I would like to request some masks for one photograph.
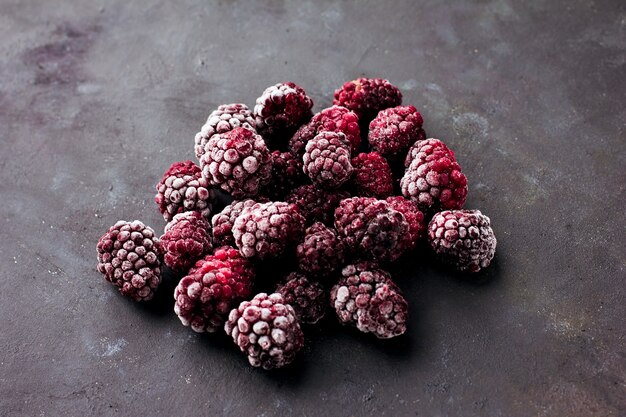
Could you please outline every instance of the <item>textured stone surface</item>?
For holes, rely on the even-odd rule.
[[[153,415],[297,416],[306,415],[620,416],[626,413],[624,204],[626,179],[625,40],[626,5],[616,0],[520,2],[510,0],[362,2],[209,1],[64,1],[0,0],[0,222],[0,325],[0,415]],[[161,234],[163,221],[153,201],[154,186],[171,162],[193,158],[193,139],[211,110],[223,103],[243,102],[251,106],[259,92],[271,84],[289,79],[303,86],[316,103],[314,112],[330,105],[334,88],[361,75],[385,77],[402,89],[405,103],[420,108],[428,134],[448,141],[470,181],[467,206],[489,214],[499,243],[495,260],[485,273],[492,281],[482,286],[467,284],[433,264],[418,266],[416,256],[392,270],[412,309],[405,336],[380,343],[335,325],[307,331],[308,344],[292,366],[274,373],[252,370],[230,340],[197,335],[181,325],[172,311],[173,286],[165,283],[153,302],[139,306],[123,298],[95,271],[97,238],[119,218],[140,219]]]

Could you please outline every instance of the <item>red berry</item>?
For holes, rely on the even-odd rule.
[[[164,263],[173,271],[178,273],[187,272],[192,265],[199,259],[212,250],[211,235],[211,225],[207,219],[197,212],[186,212],[175,215],[171,222],[166,225],[165,232],[160,239],[164,254]]]
[[[250,110],[245,104],[235,103],[231,104],[221,105],[209,115],[207,120],[195,137],[195,155],[199,161],[205,152],[205,145],[213,135],[217,133],[225,133],[237,127],[243,127],[255,131],[255,123]]]
[[[362,123],[368,122],[376,116],[378,112],[386,108],[398,106],[402,103],[402,95],[399,89],[387,80],[379,78],[361,78],[347,82],[340,88],[335,91],[334,96],[333,104],[343,106],[356,113],[359,117]]]
[[[321,188],[338,188],[349,179],[353,172],[353,168],[350,159],[350,146],[343,133],[327,132],[323,131],[306,144],[305,153],[303,157],[304,166],[304,173],[308,175],[312,182]]]
[[[318,322],[325,314],[327,303],[325,291],[319,283],[310,281],[306,276],[296,272],[293,272],[286,277],[284,283],[278,285],[276,291],[284,297],[285,302],[293,307],[298,318],[301,323],[314,324]]]
[[[307,229],[303,241],[296,247],[296,257],[300,270],[312,277],[318,279],[322,279],[326,278],[342,266],[345,260],[345,253],[344,244],[338,237],[334,229],[329,228],[322,223],[317,222]]]
[[[393,191],[393,178],[391,169],[386,159],[376,152],[362,153],[352,158],[352,164],[354,171],[348,187],[352,190],[354,195],[371,197],[382,198],[392,195]]]
[[[422,128],[423,120],[421,115],[414,106],[398,106],[380,111],[376,117],[370,122],[368,138],[371,148],[390,160],[398,160],[404,157],[410,146],[417,141],[425,138],[425,134]]]
[[[209,188],[206,179],[202,177],[200,168],[191,161],[174,162],[164,174],[161,180],[156,186],[157,193],[155,199],[161,213],[166,221],[170,222],[176,214],[188,211],[197,211],[207,218],[209,218],[215,196],[213,190]]]
[[[286,201],[296,205],[306,221],[306,225],[310,225],[318,221],[328,225],[332,225],[334,220],[334,212],[340,201],[348,197],[348,193],[344,191],[332,190],[325,190],[313,185],[305,185],[296,188],[287,196]]]
[[[394,209],[402,213],[409,224],[409,231],[402,240],[403,252],[407,252],[413,249],[419,239],[425,236],[426,232],[426,228],[425,215],[419,209],[416,204],[412,201],[400,196],[393,196],[387,198],[385,201]]]
[[[303,171],[303,163],[301,158],[296,158],[292,153],[288,152],[275,151],[271,153],[272,161],[272,180],[262,189],[261,193],[269,197],[274,200],[283,200],[290,191],[298,186],[308,182],[308,178]]]

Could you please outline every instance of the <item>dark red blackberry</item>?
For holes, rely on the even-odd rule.
[[[304,173],[308,175],[312,182],[322,188],[329,188],[336,189],[350,179],[353,169],[350,159],[350,146],[343,133],[329,132],[321,132],[306,144],[305,151],[303,158],[304,166]]]
[[[203,178],[200,168],[191,161],[174,162],[164,174],[161,180],[156,186],[157,193],[155,199],[161,213],[166,221],[171,221],[176,214],[188,211],[199,211],[204,217],[209,218],[215,196],[214,192],[209,188],[207,180]]]
[[[226,245],[235,246],[235,240],[232,234],[232,227],[236,219],[244,208],[249,207],[259,202],[267,202],[267,198],[260,198],[240,200],[235,200],[228,205],[219,213],[213,216],[212,221],[212,226],[213,242],[215,246],[219,246]]]
[[[319,221],[327,225],[332,225],[334,220],[334,212],[340,201],[350,196],[346,191],[331,190],[326,190],[319,188],[314,185],[306,185],[295,188],[287,197],[285,201],[296,205],[306,221],[307,226]]]
[[[224,327],[225,331],[239,347],[241,351],[247,355],[249,363],[253,366],[268,369],[280,368],[292,362],[296,354],[304,346],[304,337],[293,307],[286,303],[282,295],[277,293],[269,294],[259,293],[250,301],[243,301],[238,308],[232,309]]]
[[[229,312],[237,303],[251,295],[254,276],[254,271],[249,261],[241,257],[238,250],[230,247],[223,247],[216,250],[214,254],[207,256],[190,269],[189,274],[182,279],[177,286],[174,293],[175,304],[174,310],[183,324],[190,327],[196,332],[214,332],[223,326]]]
[[[478,272],[483,268],[488,267],[494,256],[497,242],[488,217],[484,215],[478,210],[450,210],[437,213],[430,222],[428,228],[428,238],[431,246],[437,255],[441,257],[444,261],[453,265],[459,270],[465,272]]]
[[[313,102],[311,98],[307,96],[305,91],[299,86],[292,82],[284,82],[268,87],[256,101],[254,113],[257,131],[265,138],[269,141],[275,142],[279,137],[286,141],[296,130],[300,126],[311,118]]]
[[[211,233],[211,223],[198,212],[186,212],[175,215],[171,222],[166,225],[165,232],[160,239],[164,254],[164,263],[173,271],[177,273],[187,272],[194,263],[212,250]]]
[[[200,160],[203,175],[211,185],[219,186],[223,191],[231,194],[235,198],[253,197],[257,194],[262,186],[266,185],[271,179],[271,172],[272,168],[270,153],[261,136],[246,128],[239,127],[221,134],[214,134],[205,146],[205,153]]]
[[[160,258],[162,254],[160,243],[153,230],[140,221],[136,220],[132,222],[119,221],[108,230],[99,240],[97,244],[98,261],[97,268],[104,275],[105,279],[118,288],[121,294],[129,297],[135,301],[146,301],[151,299],[161,281],[160,274]]]
[[[423,120],[421,115],[414,106],[398,106],[380,111],[376,117],[372,120],[369,126],[368,140],[371,148],[390,160],[402,160],[405,156],[410,146],[420,139],[425,139],[425,134],[422,128]]]
[[[284,283],[278,285],[276,291],[284,297],[285,302],[293,307],[297,316],[301,323],[311,324],[315,324],[325,315],[327,303],[326,296],[324,289],[319,283],[310,281],[305,275],[295,272],[293,272],[286,277]]]
[[[376,152],[360,153],[351,160],[354,171],[352,177],[348,185],[353,195],[381,198],[384,198],[393,194],[393,178],[391,169],[386,159]]]
[[[244,257],[249,258],[263,259],[280,257],[290,245],[300,240],[304,231],[304,220],[295,205],[283,202],[271,202],[267,203],[257,203],[244,209],[236,219],[232,229],[236,244]]]
[[[387,261],[393,261],[399,258],[407,248],[404,240],[409,232],[410,226],[402,213],[392,208],[390,204],[385,201],[367,197],[353,197],[341,201],[335,212],[335,228],[348,249],[359,256],[380,262]]]
[[[298,157],[302,158],[307,143],[320,133],[325,131],[343,133],[351,146],[351,151],[355,154],[358,150],[361,142],[359,120],[356,114],[341,106],[333,106],[323,110],[315,115],[310,122],[302,126],[298,130],[289,141],[289,150]]]
[[[252,113],[245,104],[237,103],[221,105],[209,115],[207,120],[195,137],[195,155],[199,161],[205,151],[206,144],[213,135],[217,133],[224,133],[238,127],[243,127],[255,131],[255,122]]]
[[[369,123],[381,110],[392,107],[399,106],[402,101],[402,95],[399,89],[387,80],[379,78],[361,78],[347,82],[340,88],[335,91],[333,103],[335,105],[343,106],[354,112],[359,116],[361,123]]]
[[[331,305],[335,310],[341,323],[353,325],[365,333],[372,333],[377,337],[383,339],[391,338],[405,333],[408,314],[408,304],[398,287],[393,282],[389,273],[378,268],[375,264],[364,262],[344,267],[342,277],[336,285],[332,288],[330,293]]]
[[[321,222],[317,222],[307,229],[303,241],[296,247],[296,256],[299,268],[310,277],[320,280],[326,278],[342,266],[345,260],[345,253],[344,244],[338,237],[334,230],[326,226]]]
[[[308,182],[308,178],[303,171],[303,163],[301,158],[297,158],[290,152],[273,151],[271,155],[272,159],[272,179],[260,192],[274,200],[283,200],[290,191],[298,186]]]
[[[403,252],[407,252],[413,249],[419,239],[425,236],[427,227],[424,214],[419,209],[416,204],[412,201],[400,196],[393,196],[387,198],[385,201],[394,209],[402,213],[409,224],[409,231],[401,241],[404,247]]]
[[[434,212],[444,209],[460,209],[465,202],[468,193],[467,180],[455,158],[453,153],[440,141],[433,139],[417,142],[409,153],[408,157],[413,157],[400,182],[402,194],[416,202],[421,210]]]

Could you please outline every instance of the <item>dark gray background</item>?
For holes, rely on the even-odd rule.
[[[128,1],[0,0],[0,214],[2,222],[0,245],[0,414],[10,416],[108,415],[345,416],[380,415],[453,416],[626,416],[625,238],[626,8],[622,1],[553,1],[519,2],[504,0],[391,2],[265,1]],[[393,271],[411,304],[411,319],[407,336],[385,344],[332,324],[308,332],[309,343],[293,367],[272,373],[252,369],[230,341],[194,334],[171,313],[170,294],[162,297],[165,307],[136,305],[121,297],[95,270],[95,245],[99,236],[118,219],[141,219],[160,233],[164,224],[153,201],[154,185],[172,161],[193,158],[192,140],[210,111],[220,104],[240,101],[251,105],[266,86],[289,79],[299,83],[314,98],[316,112],[329,105],[335,88],[360,75],[387,77],[403,90],[406,104],[414,104],[423,114],[428,135],[444,139],[456,152],[471,187],[466,207],[479,208],[491,218],[498,238],[498,253],[487,285],[471,285],[428,263],[405,261]]]

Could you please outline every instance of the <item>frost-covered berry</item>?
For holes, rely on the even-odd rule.
[[[232,234],[232,228],[236,219],[243,210],[244,208],[249,207],[259,202],[267,202],[267,198],[260,198],[240,200],[235,200],[225,207],[221,212],[214,215],[211,221],[212,225],[213,242],[215,246],[221,246],[226,245],[235,246],[235,240]]]
[[[411,227],[405,217],[400,211],[393,209],[391,205],[385,201],[367,197],[353,197],[341,201],[335,212],[335,227],[340,237],[348,249],[361,257],[379,262],[396,260],[408,249],[404,241]]]
[[[451,210],[438,213],[434,216],[428,226],[428,237],[430,245],[438,256],[444,261],[453,265],[459,270],[465,272],[478,272],[483,268],[488,267],[494,256],[497,242],[488,217],[484,215],[478,210]]]
[[[184,161],[173,163],[164,174],[161,180],[156,186],[157,193],[155,197],[155,201],[159,207],[159,209],[165,220],[169,222],[176,214],[188,211],[199,211],[206,219],[210,217],[212,207],[215,197],[213,190],[209,188],[208,183],[202,176],[200,168],[191,161]]]
[[[217,133],[225,133],[237,127],[243,127],[255,131],[255,122],[251,111],[245,104],[237,103],[221,105],[209,115],[207,120],[195,137],[195,145],[194,150],[198,161],[205,152],[205,148],[206,144],[213,135]]]
[[[267,184],[271,179],[271,172],[272,168],[270,153],[261,136],[246,128],[239,127],[221,134],[215,134],[210,138],[205,147],[205,151],[200,160],[203,175],[211,185],[218,186],[224,191],[231,194],[235,198],[251,197],[257,195],[261,187]]]
[[[324,131],[331,132],[343,133],[351,146],[351,152],[356,153],[359,148],[361,140],[358,115],[344,107],[338,106],[331,106],[318,113],[312,118],[310,122],[302,126],[298,130],[289,141],[289,151],[299,158],[304,154],[305,148],[307,143],[320,133]]]
[[[424,213],[420,211],[416,204],[412,201],[400,196],[393,196],[387,198],[385,201],[394,209],[402,213],[409,224],[409,232],[400,240],[403,247],[402,251],[407,252],[415,248],[417,241],[425,236],[427,227]]]
[[[212,255],[208,255],[196,263],[179,283],[176,288],[174,294],[175,303],[174,310],[184,326],[190,326],[194,332],[214,332],[222,327],[231,309],[244,299],[251,295],[254,274],[254,270],[249,261],[241,256],[238,250],[231,247],[226,246],[217,249]]]
[[[194,263],[212,250],[211,233],[211,226],[209,221],[198,212],[185,212],[175,215],[171,222],[166,225],[165,232],[160,238],[161,244],[164,254],[164,263],[173,271],[178,273],[187,272]]]
[[[361,153],[354,157],[351,162],[354,169],[352,177],[348,185],[353,195],[370,197],[383,198],[390,196],[393,192],[393,178],[391,169],[386,159],[376,152]]]
[[[97,244],[98,263],[96,268],[104,275],[105,279],[118,288],[121,294],[129,297],[135,301],[146,301],[152,298],[161,281],[160,272],[160,258],[162,254],[160,243],[153,230],[138,220],[131,222],[119,221],[108,230],[99,240]]]
[[[306,221],[307,226],[319,221],[327,225],[332,225],[334,220],[334,212],[340,201],[350,196],[346,191],[332,190],[326,190],[313,185],[305,185],[296,188],[287,196],[286,201],[289,203],[295,204]]]
[[[271,153],[272,161],[272,180],[261,190],[261,194],[265,195],[274,200],[283,200],[289,192],[298,186],[310,181],[303,171],[303,163],[301,158],[295,157],[292,153],[288,152],[275,151]]]
[[[381,110],[392,107],[399,106],[402,101],[402,95],[399,89],[387,80],[379,78],[366,78],[362,77],[355,80],[346,82],[343,86],[335,91],[333,103],[335,105],[343,106],[356,113],[361,120],[361,123],[369,123]]]
[[[325,315],[327,304],[326,294],[323,287],[317,282],[309,280],[305,275],[295,272],[293,272],[286,277],[284,283],[279,284],[275,291],[284,297],[285,302],[293,307],[297,317],[301,323],[311,324],[315,324]]]
[[[244,257],[261,259],[281,257],[291,245],[300,240],[304,230],[304,220],[295,205],[283,202],[270,202],[266,203],[257,203],[244,209],[236,219],[232,229],[236,244]]]
[[[260,293],[251,300],[242,302],[239,307],[232,310],[224,327],[225,331],[239,347],[242,352],[247,355],[249,363],[253,366],[268,369],[280,368],[292,362],[298,351],[304,346],[304,337],[293,307],[286,303],[282,295],[277,293],[270,294]]]
[[[421,210],[434,212],[444,209],[461,209],[465,201],[468,193],[467,180],[455,158],[454,153],[442,142],[436,139],[428,139],[414,144],[407,156],[408,166],[400,182],[402,195],[416,202]]]
[[[330,295],[331,305],[335,310],[340,323],[352,325],[364,333],[372,333],[377,337],[383,339],[395,337],[405,333],[408,314],[408,304],[398,287],[393,282],[389,273],[368,262],[357,263],[343,268],[341,280],[331,289]]]
[[[425,139],[425,134],[422,128],[423,120],[421,115],[414,106],[397,106],[380,111],[376,117],[370,122],[369,129],[368,138],[371,148],[390,160],[400,160],[404,158],[410,146],[419,140]]]
[[[296,258],[300,269],[310,277],[319,280],[323,280],[336,271],[344,264],[345,258],[345,252],[344,243],[338,237],[334,229],[329,228],[319,221],[306,230],[304,238],[296,248]]]
[[[338,188],[343,184],[350,179],[353,169],[351,162],[351,155],[350,146],[343,133],[329,132],[322,132],[306,144],[303,160],[304,165],[303,167],[304,173],[308,175],[312,182],[322,188]]]
[[[268,87],[256,101],[254,109],[254,113],[257,130],[262,136],[273,143],[280,138],[285,141],[293,134],[298,127],[310,119],[312,115],[311,111],[313,104],[312,100],[301,87],[292,82],[284,82]]]

